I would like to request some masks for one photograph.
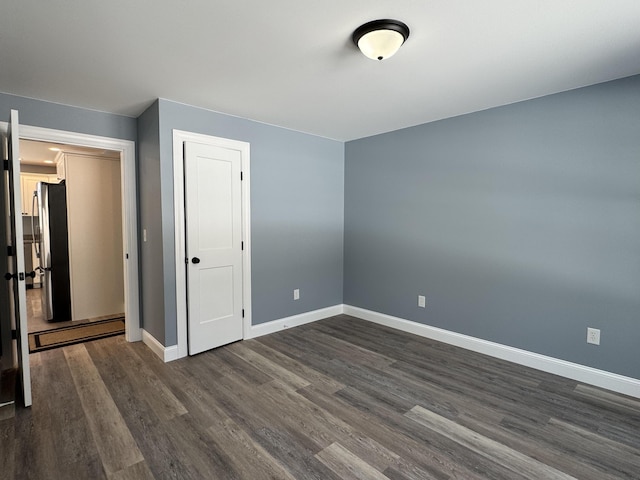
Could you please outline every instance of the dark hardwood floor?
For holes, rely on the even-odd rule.
[[[0,410],[0,478],[9,479],[336,479],[564,479],[599,480],[640,478],[640,401],[342,315],[165,364],[141,343],[129,344],[120,336],[32,354],[34,407]]]

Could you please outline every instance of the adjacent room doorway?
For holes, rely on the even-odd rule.
[[[34,272],[26,277],[29,348],[31,353],[69,344],[125,333],[123,236],[122,228],[121,155],[118,151],[20,139],[20,167],[25,266],[25,272]]]
[[[141,333],[139,316],[138,271],[137,216],[135,150],[135,143],[131,141],[23,125],[19,125],[19,134],[12,137],[8,134],[9,124],[0,121],[0,134],[5,138],[13,138],[15,145],[13,151],[18,152],[17,139],[23,139],[117,151],[120,156],[120,178],[122,197],[122,230],[125,302],[124,302],[126,337],[127,341],[141,341]],[[11,348],[14,352],[19,351],[18,360],[23,378],[24,401],[27,406],[31,404],[29,367],[28,362],[26,316],[25,280],[21,280],[16,284],[19,293],[14,310],[14,319],[19,321],[21,325],[17,332],[18,336],[17,342],[20,348]],[[20,239],[16,243],[18,271],[14,273],[24,279],[24,260],[22,222],[12,222],[20,225],[19,232]],[[15,179],[15,205],[19,205],[21,188],[18,176],[19,165],[13,169]],[[12,111],[12,125],[18,126],[18,111]],[[14,133],[18,128],[12,128]]]

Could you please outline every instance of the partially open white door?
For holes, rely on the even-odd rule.
[[[189,354],[191,355],[239,340],[243,338],[242,299],[243,278],[242,257],[242,205],[241,182],[242,150],[221,146],[185,142],[184,166],[185,170],[185,189],[188,313],[188,336]]]
[[[8,280],[12,285],[12,298],[11,305],[12,329],[16,329],[19,375],[25,407],[30,406],[32,402],[29,359],[28,336],[26,302],[26,293],[23,228],[21,212],[22,205],[20,180],[19,146],[19,124],[18,111],[12,110],[9,124],[7,144],[9,165],[8,176],[8,187],[9,197],[7,214],[10,225],[10,242],[12,253],[8,258]]]

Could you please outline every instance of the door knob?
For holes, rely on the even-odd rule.
[[[192,259],[192,263],[195,264],[196,264],[200,263],[200,259],[197,257],[193,257]]]

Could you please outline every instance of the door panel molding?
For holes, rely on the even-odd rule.
[[[240,151],[242,155],[242,178],[241,187],[242,209],[242,240],[244,244],[242,255],[243,290],[242,294],[244,314],[243,327],[243,338],[248,338],[251,328],[251,250],[250,217],[250,143],[207,135],[173,129],[174,208],[175,222],[175,255],[176,277],[177,341],[178,353],[177,358],[188,356],[187,313],[187,281],[186,270],[185,201],[184,142],[191,142],[227,148]]]

